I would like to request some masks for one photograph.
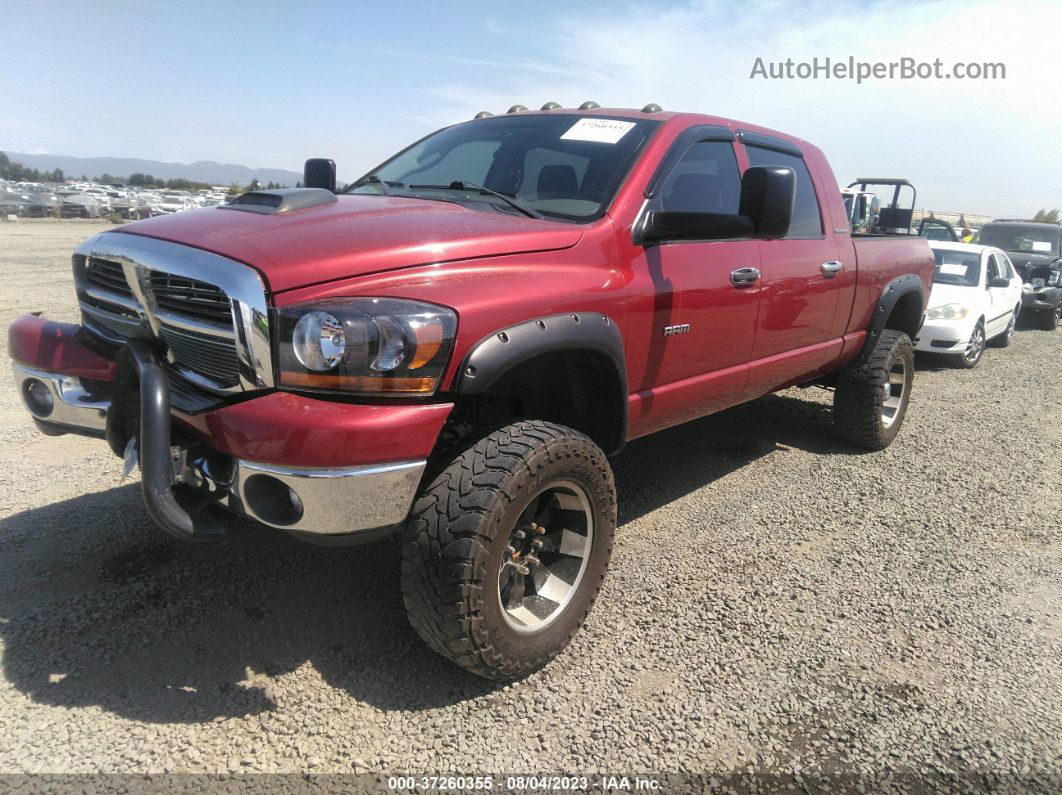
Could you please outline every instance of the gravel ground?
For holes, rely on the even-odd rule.
[[[399,547],[390,542],[354,549],[318,549],[248,524],[225,547],[205,549],[172,542],[146,519],[136,484],[117,485],[120,465],[96,440],[38,435],[19,404],[5,364],[0,379],[0,772],[567,772],[691,772],[742,785],[836,786],[873,779],[875,788],[917,787],[1058,791],[1062,778],[1062,334],[1022,330],[1009,350],[990,350],[973,372],[921,358],[912,403],[899,439],[884,453],[860,454],[832,437],[826,392],[796,389],[632,444],[616,460],[621,522],[610,575],[586,626],[562,658],[522,683],[501,687],[472,678],[423,647],[405,621],[397,586]],[[70,248],[102,225],[26,221],[0,224],[0,323],[33,309],[64,320],[76,317],[69,271]]]

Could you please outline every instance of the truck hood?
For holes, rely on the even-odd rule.
[[[456,203],[407,198],[360,195],[339,197],[335,203],[282,213],[264,214],[212,207],[144,220],[121,227],[120,232],[147,236],[196,247],[246,263],[259,270],[273,292],[354,276],[407,267],[455,260],[560,249],[573,247],[583,235],[579,225],[521,217],[499,211],[471,209]]]

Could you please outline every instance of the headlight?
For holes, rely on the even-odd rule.
[[[937,319],[952,320],[965,318],[970,313],[968,308],[956,303],[950,303],[928,310],[927,315],[927,319]]]
[[[425,395],[435,393],[452,351],[457,321],[454,311],[439,306],[415,301],[384,298],[340,298],[277,308],[276,318],[279,382],[282,386],[360,394],[388,394]]]
[[[1046,283],[1051,286],[1055,286],[1059,285],[1062,280],[1062,275],[1059,271],[1055,270],[1049,273],[1046,279]]]

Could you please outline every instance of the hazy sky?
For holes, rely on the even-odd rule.
[[[7,5],[4,64],[0,72],[0,149],[85,156],[111,155],[183,162],[210,160],[299,170],[306,156],[331,156],[344,177],[356,176],[418,136],[486,109],[498,112],[517,102],[534,108],[551,99],[571,107],[588,98],[607,106],[641,106],[653,100],[667,109],[700,111],[767,125],[804,137],[823,148],[842,184],[860,176],[905,176],[919,185],[919,207],[1000,215],[1028,215],[1043,206],[1062,206],[1060,59],[1062,3],[1013,0],[842,3],[753,0],[746,2],[444,2],[53,2],[37,0]],[[765,80],[749,79],[756,58],[805,60],[814,57],[874,61],[902,59],[1004,63],[1006,80]]]

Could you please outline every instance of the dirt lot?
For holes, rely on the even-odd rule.
[[[634,443],[616,459],[621,524],[611,574],[585,629],[557,662],[522,683],[502,688],[470,677],[424,648],[405,622],[397,589],[398,545],[332,550],[308,546],[247,524],[230,545],[207,549],[184,546],[156,531],[144,514],[135,482],[118,485],[119,464],[98,441],[38,435],[20,407],[5,363],[0,381],[0,772],[316,771],[701,773],[750,785],[805,782],[811,788],[873,778],[876,789],[909,786],[1058,790],[1062,781],[1062,334],[1022,329],[1010,350],[990,350],[975,371],[953,370],[938,360],[920,359],[913,400],[901,437],[884,453],[861,454],[832,437],[827,393],[795,390]],[[0,222],[0,319],[4,326],[24,310],[75,319],[68,259],[72,245],[105,226],[78,222]]]

